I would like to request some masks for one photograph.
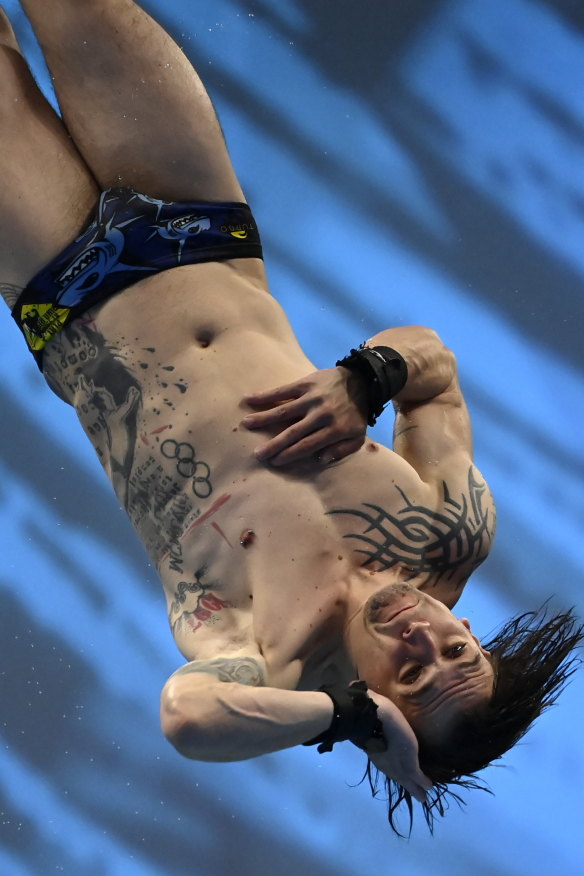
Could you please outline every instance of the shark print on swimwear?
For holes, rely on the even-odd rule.
[[[179,266],[235,258],[262,258],[260,237],[249,207],[245,203],[169,202],[149,197],[128,188],[112,188],[102,193],[93,219],[87,229],[47,266],[34,277],[19,297],[11,313],[20,328],[38,365],[42,369],[42,352],[47,343],[66,325],[99,302],[151,275]]]

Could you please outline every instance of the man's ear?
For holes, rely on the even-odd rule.
[[[490,652],[483,648],[479,640],[472,632],[470,621],[466,618],[461,618],[460,621],[465,628],[471,633],[472,637],[475,642],[479,647],[483,655],[490,657]]]

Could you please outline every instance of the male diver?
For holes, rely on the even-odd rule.
[[[469,416],[458,382],[454,356],[431,329],[417,326],[384,329],[324,370],[315,370],[300,348],[283,311],[267,288],[259,232],[231,165],[215,112],[194,68],[168,34],[132,0],[21,0],[50,69],[61,112],[57,117],[35,84],[4,13],[0,33],[1,95],[0,290],[50,388],[75,410],[163,583],[174,641],[186,660],[163,687],[161,712],[163,731],[183,756],[208,761],[235,761],[301,744],[317,744],[321,752],[348,738],[388,780],[391,819],[398,803],[420,801],[430,825],[451,785],[476,787],[475,773],[504,752],[554,698],[573,668],[568,656],[582,635],[570,613],[550,617],[523,616],[508,623],[492,642],[482,646],[467,621],[452,614],[468,578],[490,550],[495,526],[494,500],[473,462]],[[393,451],[367,438],[366,431],[392,399],[396,411]]]

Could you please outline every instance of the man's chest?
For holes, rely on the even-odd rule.
[[[196,641],[211,636],[241,646],[242,629],[271,656],[270,665],[283,666],[294,660],[305,661],[318,645],[326,625],[342,623],[348,585],[357,571],[410,580],[437,593],[454,592],[463,572],[472,566],[479,551],[482,525],[462,495],[445,507],[438,507],[434,495],[392,452],[380,447],[376,452],[365,450],[325,473],[315,467],[311,477],[307,469],[302,478],[260,467],[222,481],[215,497],[178,539],[178,549],[168,555],[163,575],[170,600],[173,630],[181,635],[181,650],[196,654]]]

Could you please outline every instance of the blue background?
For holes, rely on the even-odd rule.
[[[555,609],[575,605],[584,616],[582,589],[583,456],[584,106],[584,13],[576,0],[360,0],[215,0],[208,2],[151,0],[143,5],[166,25],[198,67],[218,108],[236,167],[262,230],[272,290],[283,304],[308,355],[323,368],[374,332],[393,325],[420,323],[433,326],[456,352],[475,430],[476,458],[498,500],[499,530],[491,558],[472,579],[458,607],[484,636],[511,614],[539,606],[550,595]],[[580,672],[562,698],[517,748],[484,774],[496,796],[469,792],[466,811],[453,807],[430,839],[420,819],[409,844],[392,836],[385,822],[386,807],[361,786],[362,754],[346,743],[327,757],[302,748],[235,765],[196,764],[179,758],[158,730],[160,686],[181,661],[168,632],[160,585],[70,410],[49,393],[4,307],[1,321],[0,452],[1,601],[0,674],[0,874],[14,876],[67,873],[85,876],[258,876],[351,876],[364,873],[529,876],[584,873],[581,804],[584,770],[582,743],[584,673]],[[20,8],[12,1],[6,4],[43,88],[50,87]],[[390,440],[390,416],[374,430],[377,440]]]

